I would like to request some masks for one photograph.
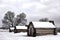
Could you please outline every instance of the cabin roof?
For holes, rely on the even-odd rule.
[[[10,27],[11,30],[14,30],[14,27]]]
[[[27,29],[27,27],[23,26],[16,26],[16,29]]]
[[[55,28],[55,25],[51,24],[53,23],[47,22],[32,22],[35,28]]]

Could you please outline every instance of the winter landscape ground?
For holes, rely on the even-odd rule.
[[[0,28],[0,40],[60,40],[60,33],[59,33],[56,35],[45,35],[41,36],[31,37],[27,36],[27,33],[26,32],[22,33],[24,32],[18,33],[8,32],[8,30],[1,30]]]

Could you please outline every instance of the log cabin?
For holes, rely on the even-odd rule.
[[[37,36],[42,35],[46,35],[50,34],[57,35],[56,27],[55,26],[54,21],[51,21],[47,22],[30,22],[28,26],[26,27],[28,27],[27,30],[27,35],[30,36]]]
[[[9,27],[9,32],[14,32],[14,27]]]
[[[14,29],[14,33],[25,32],[27,32],[27,27],[23,26],[16,26]]]

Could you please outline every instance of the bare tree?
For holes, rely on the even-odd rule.
[[[44,22],[48,21],[48,18],[43,18],[38,21],[40,21]]]
[[[22,25],[26,25],[27,22],[26,15],[25,13],[22,13],[18,15],[17,16],[15,19],[15,26],[19,25],[24,26]]]
[[[14,12],[8,11],[5,15],[2,21],[2,23],[8,25],[10,28],[10,26],[13,27],[13,24]]]

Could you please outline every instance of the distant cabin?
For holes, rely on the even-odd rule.
[[[23,26],[16,26],[14,29],[14,33],[25,32],[27,32],[27,27]]]
[[[49,21],[51,22],[30,22],[28,26],[26,27],[28,27],[27,31],[27,35],[30,36],[35,36],[38,35],[36,36],[40,35],[44,35],[51,34],[56,35],[57,33],[56,28],[54,23],[53,25],[53,21]]]
[[[14,27],[10,27],[9,30],[9,32],[14,32]]]

